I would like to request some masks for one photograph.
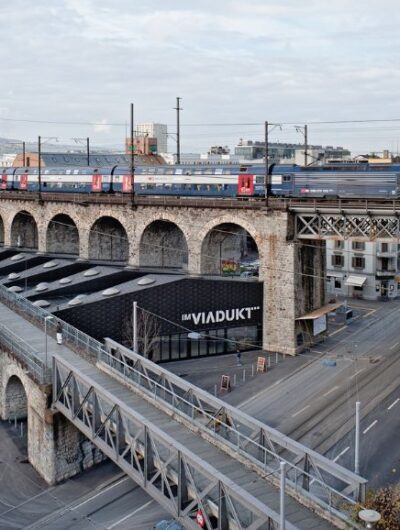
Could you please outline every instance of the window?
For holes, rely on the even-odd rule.
[[[388,252],[388,243],[381,243],[381,252]]]
[[[335,278],[334,283],[334,288],[337,289],[341,289],[342,287],[342,283],[340,279]]]
[[[365,265],[365,258],[357,256],[356,256],[352,258],[352,267],[355,268],[360,269],[364,269]]]
[[[353,242],[352,245],[352,249],[355,250],[365,250],[365,243],[363,242]]]
[[[335,254],[333,255],[332,256],[332,265],[335,267],[343,267],[344,265],[344,257],[343,255]]]
[[[337,249],[343,249],[344,247],[344,241],[342,240],[336,240],[334,243],[334,248]]]

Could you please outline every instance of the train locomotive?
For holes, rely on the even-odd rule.
[[[266,196],[266,183],[268,182],[268,195],[278,197],[309,198],[373,198],[394,199],[400,196],[400,164],[338,163],[303,167],[293,164],[271,164],[267,180],[264,166],[260,164],[238,165],[177,165],[137,166],[133,178],[135,195],[225,198],[262,198]],[[111,167],[46,167],[42,169],[40,177],[37,167],[13,168],[2,168],[1,173],[1,190],[19,190],[28,192],[87,193],[132,193],[132,177],[129,169],[121,166]]]

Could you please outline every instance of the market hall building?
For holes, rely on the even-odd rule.
[[[107,336],[127,346],[132,347],[132,317],[134,300],[138,305],[138,329],[139,349],[146,350],[144,354],[156,362],[193,358],[235,352],[238,348],[243,351],[261,348],[262,341],[263,293],[263,282],[243,280],[239,278],[209,278],[191,277],[175,274],[143,274],[134,279],[117,284],[110,288],[89,293],[82,284],[82,292],[79,296],[75,287],[73,299],[60,301],[60,297],[50,283],[45,302],[50,302],[48,309],[61,319],[70,323],[101,342]],[[198,332],[198,340],[194,340],[187,335],[192,332]]]

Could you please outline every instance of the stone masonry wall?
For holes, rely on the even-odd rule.
[[[13,355],[0,350],[0,420],[8,419],[10,410],[7,400],[7,388],[10,382],[14,389],[22,386],[26,394],[27,400],[27,405],[28,439],[28,459],[32,465],[49,484],[54,484],[75,475],[99,462],[104,459],[104,455],[69,422],[60,413],[55,413],[49,408],[51,404],[51,387],[38,385],[30,378],[25,369]]]

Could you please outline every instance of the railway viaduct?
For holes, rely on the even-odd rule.
[[[221,274],[221,260],[242,258],[247,238],[257,250],[260,262],[260,278],[264,283],[263,347],[267,350],[294,355],[301,347],[299,338],[300,328],[296,318],[322,306],[325,301],[324,269],[325,259],[323,242],[315,241],[310,245],[294,239],[294,217],[287,211],[266,209],[262,204],[214,201],[212,205],[202,201],[183,201],[178,204],[152,201],[131,203],[118,198],[96,196],[95,200],[58,194],[46,196],[44,201],[34,199],[28,194],[2,195],[0,203],[0,242],[7,246],[34,249],[39,252],[62,253],[78,256],[82,259],[94,259],[121,262],[127,265],[180,269],[192,275]]]

